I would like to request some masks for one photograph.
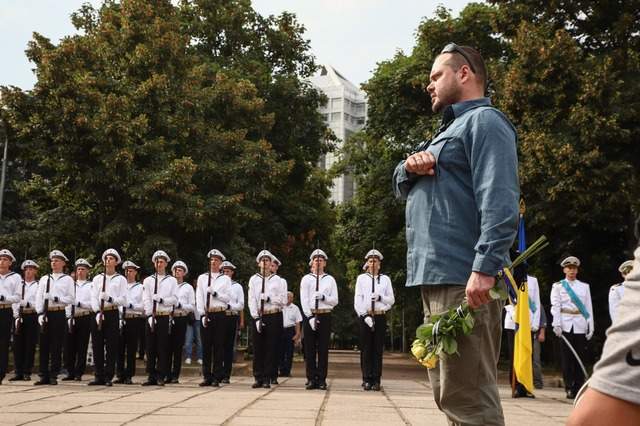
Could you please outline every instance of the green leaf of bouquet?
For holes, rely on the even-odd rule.
[[[424,341],[428,341],[432,339],[433,324],[429,323],[425,324],[423,324],[418,327],[416,331],[416,337],[419,339]]]

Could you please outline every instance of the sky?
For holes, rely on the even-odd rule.
[[[293,12],[306,29],[305,38],[310,39],[311,49],[318,63],[331,65],[349,80],[358,85],[368,80],[377,63],[391,58],[399,48],[409,54],[415,42],[415,31],[423,17],[431,17],[438,4],[444,4],[456,14],[470,1],[466,0],[430,1],[423,0],[253,0],[253,7],[263,15],[278,14],[285,11]],[[56,44],[60,38],[75,33],[69,16],[86,1],[98,7],[102,0],[0,0],[0,85],[14,85],[26,90],[31,89],[36,79],[32,71],[33,64],[28,61],[24,52],[34,31],[49,38]]]

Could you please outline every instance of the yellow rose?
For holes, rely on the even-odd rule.
[[[415,358],[419,360],[420,360],[425,356],[427,352],[427,348],[423,345],[418,343],[414,343],[412,346],[411,351]]]
[[[437,355],[433,355],[429,358],[423,359],[420,363],[425,367],[429,369],[432,369],[436,367],[439,360],[438,356]]]

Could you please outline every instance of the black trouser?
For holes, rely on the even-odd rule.
[[[142,325],[144,326],[140,327],[138,338],[138,358],[143,359],[146,353],[146,326]]]
[[[72,330],[68,330],[65,336],[64,357],[64,364],[69,376],[79,378],[84,374],[86,367],[87,350],[91,328],[91,322],[95,320],[93,313],[85,316],[75,318],[75,323]]]
[[[383,314],[374,316],[374,326],[373,331],[364,321],[364,317],[359,317],[361,359],[361,368],[364,381],[373,384],[380,383],[382,371],[382,363],[384,348],[384,342],[386,330],[386,316]]]
[[[226,315],[225,320],[224,352],[223,364],[224,378],[229,379],[231,375],[235,349],[235,344],[239,315]]]
[[[270,379],[276,377],[279,341],[282,333],[283,319],[281,311],[277,313],[267,314],[262,317],[262,328],[260,333],[257,332],[255,319],[253,322],[253,348],[254,352],[253,367],[253,374],[256,381],[260,382],[269,383]]]
[[[509,329],[505,329],[505,334],[506,334],[508,354],[510,362],[509,365],[509,378],[511,384],[513,381],[513,363],[515,352],[515,330]],[[516,376],[515,392],[522,395],[528,392],[526,388],[518,381]],[[532,333],[532,344],[536,333]],[[533,363],[533,358],[531,360]]]
[[[224,311],[219,312],[208,312],[208,326],[201,328],[201,337],[203,348],[203,365],[202,369],[203,375],[205,381],[211,381],[216,380],[218,382],[224,378],[223,362],[224,354],[224,340],[226,316]]]
[[[575,395],[586,381],[582,370],[577,360],[565,342],[561,342],[562,347],[561,356],[561,360],[563,372],[563,376],[565,387],[565,391],[572,391]],[[585,359],[587,342],[585,334],[577,334],[572,331],[568,332],[563,332],[563,334],[576,351],[583,363]]]
[[[123,328],[119,337],[119,350],[117,364],[117,376],[121,379],[130,379],[135,376],[136,364],[136,358],[140,333],[144,331],[145,317],[137,317],[135,318],[126,318]]]
[[[293,337],[295,334],[295,326],[292,326],[284,328],[280,339],[279,350],[279,374],[282,376],[289,376],[291,372],[293,356],[294,346]]]
[[[117,309],[103,312],[104,316],[100,330],[94,316],[91,322],[91,336],[93,353],[95,376],[96,380],[102,381],[103,380],[110,381],[114,377],[118,350],[119,328],[119,313]]]
[[[181,371],[182,355],[185,341],[186,329],[188,319],[186,315],[181,317],[174,317],[174,322],[171,328],[168,356],[169,356],[168,363],[170,369],[170,373],[168,379],[178,379]]]
[[[308,380],[317,383],[321,383],[326,381],[328,366],[328,352],[331,328],[331,313],[326,313],[322,314],[317,314],[316,331],[312,329],[308,318],[305,322],[305,353],[306,375]]]
[[[169,350],[169,315],[163,316],[156,316],[156,323],[153,331],[152,331],[147,320],[146,325],[146,339],[147,361],[147,372],[149,380],[153,382],[159,379],[163,379],[168,376],[169,370],[168,358],[167,354]]]
[[[41,328],[39,348],[39,372],[40,376],[43,380],[56,379],[61,367],[64,336],[66,332],[66,319],[64,309],[57,311],[51,311],[46,314],[47,320],[45,326]]]
[[[35,350],[38,338],[39,325],[37,321],[37,313],[22,314],[22,322],[19,333],[14,335],[13,345],[15,372],[17,376],[31,376],[34,363]]]
[[[13,318],[11,306],[0,309],[0,381],[4,378],[8,367],[9,347]]]

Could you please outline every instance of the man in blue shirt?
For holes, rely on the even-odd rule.
[[[446,414],[450,424],[503,425],[504,421],[496,380],[496,367],[500,347],[502,302],[490,299],[489,290],[495,285],[498,272],[509,263],[508,252],[516,236],[519,193],[516,132],[509,120],[484,97],[487,75],[483,59],[475,49],[450,43],[436,59],[433,65],[427,90],[431,98],[432,110],[443,114],[443,123],[435,137],[417,148],[414,153],[396,167],[393,178],[393,187],[397,197],[406,200],[407,270],[407,286],[421,286],[425,318],[460,304],[465,297],[475,313],[475,325],[471,335],[457,337],[459,355],[442,357],[437,367],[428,371],[437,406]]]

